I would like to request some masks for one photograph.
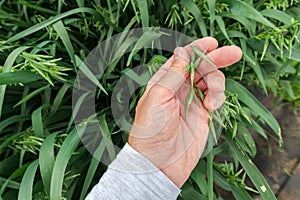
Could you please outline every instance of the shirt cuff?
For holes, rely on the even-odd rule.
[[[122,150],[118,154],[116,159],[110,164],[109,169],[112,170],[124,173],[135,174],[139,177],[140,181],[145,184],[150,189],[152,188],[156,190],[160,190],[162,195],[163,195],[162,199],[173,199],[169,197],[174,197],[175,200],[181,191],[167,176],[152,163],[142,155],[134,149],[127,143],[126,143]]]

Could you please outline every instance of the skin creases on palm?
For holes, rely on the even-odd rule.
[[[146,109],[149,115],[142,115],[143,117],[136,119],[135,123],[131,132],[130,142],[134,142],[137,136],[139,141],[136,144],[136,148],[143,149],[141,153],[155,164],[159,168],[164,168],[182,156],[193,143],[197,140],[198,144],[196,148],[200,148],[196,151],[200,156],[205,145],[208,132],[208,123],[209,115],[206,109],[202,106],[200,107],[193,101],[190,107],[190,112],[188,117],[186,118],[184,114],[185,106],[185,99],[186,93],[189,89],[189,85],[185,82],[176,94],[170,92],[167,88],[157,85],[152,88],[146,96],[150,98],[143,98],[138,107],[136,115],[140,115],[139,111]],[[156,93],[161,93],[165,96],[161,98],[151,94],[154,89]],[[199,144],[200,142],[204,144]]]

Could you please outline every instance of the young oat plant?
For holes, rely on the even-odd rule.
[[[214,111],[208,111],[211,117],[211,120],[209,120],[209,124],[211,132],[212,132],[215,144],[217,144],[217,135],[219,135],[221,131],[219,128],[227,130],[227,129],[231,129],[233,139],[236,135],[237,131],[237,126],[236,115],[241,114],[251,125],[251,121],[250,119],[239,103],[237,96],[229,92],[225,92],[226,96],[226,100],[220,108]],[[214,66],[216,65],[205,55],[207,49],[202,52],[194,46],[191,46],[192,50],[193,50],[190,62],[191,63],[184,68],[185,72],[189,72],[191,85],[189,94],[187,95],[185,103],[185,117],[188,118],[188,113],[189,107],[193,100],[195,100],[196,104],[199,106],[203,105],[204,98],[204,94],[196,84],[194,79],[195,75],[195,71],[198,65],[200,64],[201,60],[204,60],[210,64]],[[198,95],[201,101],[201,105],[197,96]]]
[[[185,115],[186,119],[188,116],[188,112],[190,105],[193,100],[193,98],[198,106],[199,106],[203,105],[204,97],[203,93],[197,85],[195,85],[195,81],[194,79],[195,75],[195,71],[198,65],[200,64],[201,60],[204,60],[214,66],[216,65],[205,55],[206,51],[205,49],[202,53],[200,50],[193,46],[191,46],[192,50],[193,50],[190,62],[191,63],[184,68],[185,72],[189,72],[191,85],[189,95],[187,95],[185,103]],[[225,127],[225,125],[223,122],[222,116],[219,112],[224,113],[224,112],[221,107],[219,111],[217,110],[213,112],[209,111],[208,112],[210,113],[212,120],[209,120],[210,130],[212,131],[215,142],[216,144],[217,142],[217,135],[216,130],[214,126],[213,120],[217,121],[221,127]],[[199,96],[201,101],[203,102],[200,105],[197,95]]]
[[[28,70],[39,74],[48,82],[53,86],[54,86],[53,82],[51,78],[52,77],[65,82],[68,81],[62,76],[67,76],[69,75],[65,72],[72,70],[72,69],[67,67],[61,66],[57,63],[63,59],[59,58],[53,58],[53,56],[49,55],[33,54],[25,52],[22,52],[21,56],[24,60],[25,61],[13,67],[13,70],[17,71]]]

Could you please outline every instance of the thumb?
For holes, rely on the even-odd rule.
[[[186,74],[184,70],[185,67],[189,64],[190,60],[188,52],[182,47],[179,47],[174,50],[174,60],[167,72],[157,83],[158,84],[166,88],[174,93],[178,91],[178,90],[183,84],[186,80]]]

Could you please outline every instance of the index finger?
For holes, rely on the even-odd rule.
[[[194,46],[200,50],[202,51],[207,50],[207,52],[210,52],[216,49],[218,45],[218,43],[216,39],[212,37],[206,37],[194,41],[191,43],[185,46],[184,48],[190,55],[192,52],[192,48],[191,50],[190,46]],[[168,59],[168,60],[154,75],[150,80],[148,83],[147,88],[151,87],[153,85],[159,81],[166,73],[169,69],[171,65],[174,61],[174,54],[172,57]],[[184,58],[186,57],[182,56],[182,59],[187,60],[187,62],[189,62],[189,58]],[[182,66],[183,70],[185,66]]]
[[[197,82],[203,77],[212,72],[221,68],[227,67],[239,61],[242,57],[242,52],[240,48],[236,46],[232,45],[234,46],[225,46],[217,49],[211,52],[206,55],[208,59],[210,59],[214,65],[213,65],[208,62],[204,60],[201,61],[197,68],[197,72],[198,72],[200,76],[199,75],[195,81],[196,82]]]

